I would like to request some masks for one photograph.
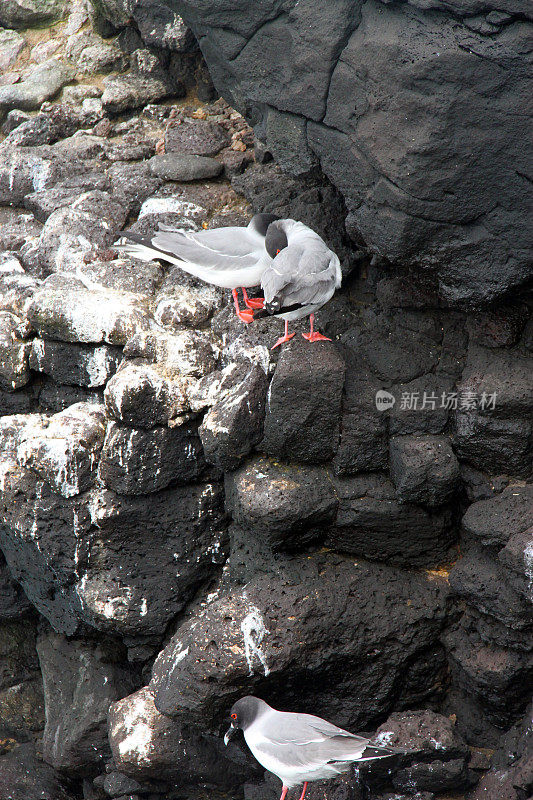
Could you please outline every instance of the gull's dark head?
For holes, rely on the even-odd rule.
[[[287,236],[283,224],[283,220],[278,220],[270,223],[266,231],[265,242],[265,248],[272,259],[275,258],[282,250],[288,246]]]
[[[252,696],[247,696],[237,701],[231,708],[230,715],[231,725],[224,737],[224,743],[227,745],[230,739],[239,729],[243,731],[256,720],[258,716],[264,712],[268,707],[266,703],[260,699]]]

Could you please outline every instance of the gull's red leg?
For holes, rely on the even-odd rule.
[[[249,309],[263,309],[264,305],[264,298],[249,298],[245,288],[241,287],[243,295],[245,306]]]
[[[286,319],[285,324],[285,329],[284,336],[278,339],[277,341],[271,349],[272,350],[284,343],[285,343],[291,340],[295,334],[296,333],[289,334],[288,331],[288,322]]]
[[[243,322],[248,323],[253,322],[253,311],[244,310],[240,310],[237,292],[237,290],[233,288],[232,294],[235,306],[236,314]]]
[[[310,342],[323,341],[332,341],[327,337],[314,330],[314,315],[313,312],[310,316],[310,332],[301,334],[304,338]]]
[[[282,788],[282,793],[280,799],[281,800],[285,800],[288,791],[288,787],[287,787],[283,785]]]
[[[299,799],[300,800],[304,800],[306,792],[308,786],[308,782],[304,782],[302,793]]]

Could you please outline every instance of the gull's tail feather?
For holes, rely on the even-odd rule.
[[[361,756],[357,761],[372,761],[399,755],[402,751],[391,748],[374,745],[368,745],[363,752]]]

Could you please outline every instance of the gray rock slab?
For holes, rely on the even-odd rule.
[[[149,163],[152,174],[166,181],[189,181],[205,179],[216,177],[222,172],[223,164],[215,159],[204,156],[175,153],[169,153],[153,156]]]
[[[73,79],[74,75],[73,68],[53,58],[33,68],[27,78],[14,85],[0,86],[0,119],[9,111],[16,108],[29,111],[38,110],[44,101],[54,97],[62,87]]]

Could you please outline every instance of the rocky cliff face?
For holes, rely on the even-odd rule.
[[[484,303],[501,297],[531,277],[527,251],[527,212],[529,189],[524,142],[527,122],[521,112],[528,93],[528,39],[531,35],[531,16],[520,2],[382,2],[378,0],[336,0],[318,5],[314,0],[222,3],[172,0],[171,4],[194,29],[218,90],[253,121],[258,134],[283,167],[294,173],[305,172],[316,161],[345,198],[348,211],[345,227],[356,242],[361,236],[372,250],[392,262],[410,266],[418,273],[426,274],[438,285],[441,296],[454,305]]]
[[[523,281],[518,191],[509,199],[522,154],[505,104],[518,96],[521,74],[520,38],[527,22],[511,3],[334,3],[313,10],[307,2],[250,4],[134,2],[50,3],[44,23],[60,20],[52,29],[25,30],[36,23],[31,1],[12,1],[0,41],[2,131],[0,164],[0,796],[4,800],[139,800],[278,800],[279,788],[238,745],[222,746],[228,708],[241,695],[255,693],[285,709],[307,709],[405,751],[389,769],[366,768],[310,790],[310,800],[433,800],[453,796],[481,800],[526,800],[532,789],[530,718],[532,561],[531,420],[532,326],[527,296],[508,291]],[[236,319],[225,293],[189,278],[174,267],[120,257],[113,247],[118,229],[149,233],[161,222],[191,229],[246,223],[255,210],[300,218],[320,232],[342,259],[344,287],[316,316],[332,342],[309,344],[298,335],[283,350],[270,351],[280,324],[266,319],[247,326]],[[455,302],[507,295],[504,302],[468,312]],[[194,37],[177,12],[192,25],[224,100],[217,99]],[[486,102],[502,124],[480,114]],[[259,138],[243,118],[226,100],[247,113]],[[498,182],[499,201],[488,211]]]

